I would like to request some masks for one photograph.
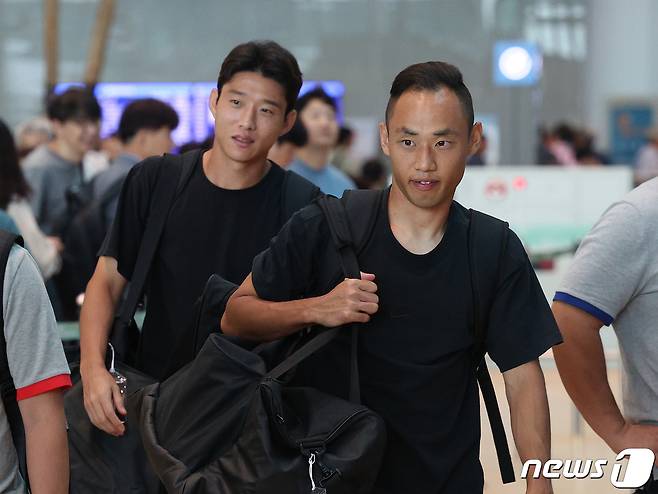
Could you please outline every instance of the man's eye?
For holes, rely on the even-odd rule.
[[[448,141],[442,140],[441,140],[436,143],[437,148],[438,147],[446,147],[448,145]]]
[[[406,147],[409,147],[413,145],[413,141],[408,139],[404,139],[400,142]]]
[[[263,108],[260,110],[264,113],[269,114],[273,114],[273,111],[271,109],[265,108]]]
[[[238,106],[240,103],[240,101],[236,99],[231,99],[230,102],[233,106]]]

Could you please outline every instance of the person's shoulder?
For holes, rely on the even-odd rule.
[[[21,166],[25,169],[40,168],[48,164],[48,162],[50,159],[50,154],[47,146],[43,144],[34,149],[22,159]]]
[[[333,164],[329,164],[326,168],[328,174],[333,180],[341,182],[343,184],[349,184],[350,187],[354,187],[355,184],[351,177],[344,172]]]
[[[308,178],[308,174],[309,168],[301,161],[298,159],[294,159],[287,168],[287,170],[294,172],[303,177]]]
[[[289,168],[284,169],[276,165],[274,167],[280,169],[276,173],[288,181],[288,186],[305,189],[315,197],[319,196],[321,193],[319,187],[306,177],[296,171]]]
[[[482,243],[486,242],[488,244],[497,240],[492,238],[488,232],[493,228],[500,232],[502,236],[498,240],[503,244],[503,255],[507,262],[517,268],[525,265],[528,261],[528,256],[527,251],[522,241],[513,229],[510,228],[507,221],[479,211],[472,212],[454,200],[453,203],[451,213],[454,222],[463,225],[469,225],[472,220],[472,214],[478,214],[480,218],[480,229],[483,221],[488,223],[487,233],[486,237],[481,235],[479,237]]]
[[[7,262],[5,272],[5,287],[12,284],[17,279],[33,279],[41,282],[41,277],[36,262],[25,248],[17,244],[14,244],[11,249]]]
[[[643,183],[631,191],[620,201],[614,205],[620,205],[625,204],[637,210],[644,220],[658,226],[658,176]]]
[[[177,161],[176,157],[172,155],[159,155],[145,158],[132,166],[125,176],[126,183],[130,186],[134,186],[138,184],[150,188],[155,184],[157,178],[164,168],[170,164],[175,160]]]

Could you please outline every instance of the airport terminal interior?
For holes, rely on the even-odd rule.
[[[287,140],[278,140],[268,155],[278,166],[301,174],[325,192],[339,197],[346,189],[394,190],[401,174],[380,142],[393,80],[407,66],[434,60],[457,66],[472,97],[475,127],[483,129],[477,144],[465,156],[464,173],[453,198],[460,204],[506,221],[520,240],[549,307],[574,274],[583,242],[615,205],[640,189],[654,191],[653,202],[658,202],[658,0],[565,0],[0,0],[0,134],[5,131],[29,190],[6,191],[0,182],[0,213],[12,220],[39,268],[69,365],[81,359],[80,335],[99,313],[86,284],[99,275],[95,257],[125,255],[117,233],[101,242],[112,228],[126,236],[146,227],[118,221],[142,203],[124,182],[96,193],[106,178],[139,175],[127,169],[151,155],[219,152],[220,106],[214,106],[220,67],[233,48],[252,40],[273,40],[295,57],[303,77],[297,104],[309,95]],[[557,476],[552,482],[554,493],[619,493],[609,477],[618,455],[590,425],[566,389],[554,355],[556,346],[539,355],[550,411],[551,459],[608,460],[602,478]],[[656,360],[635,364],[627,343],[620,345],[615,325],[630,320],[617,315],[633,310],[634,299],[620,305],[615,315],[577,290],[564,300],[594,316],[602,313],[600,338],[611,393],[625,418],[630,382],[626,373],[644,364],[656,373]],[[484,401],[480,399],[482,439],[480,449],[485,494],[525,493],[525,481],[520,479],[523,461],[516,449],[504,375],[487,356],[517,480],[503,485]],[[154,100],[164,103],[149,131],[165,130],[164,145],[136,150],[141,130],[126,131],[126,116],[137,102]],[[637,252],[627,252],[629,265],[646,256],[654,274],[646,291],[638,282],[631,296],[651,297],[658,308],[658,248],[651,235]],[[94,265],[79,268],[81,233],[74,229],[89,219],[89,210],[99,215],[102,232],[90,241]],[[61,185],[63,174],[39,181],[35,163],[43,163],[48,152],[55,167],[75,169],[69,185]],[[61,156],[71,125],[87,133],[87,147],[82,152]],[[4,142],[0,147],[0,180],[11,180],[9,148]],[[658,424],[658,378],[644,391],[653,398],[653,425]],[[69,94],[85,94],[89,100],[71,115]],[[171,271],[159,257],[160,266],[148,283],[156,283]],[[642,221],[658,226],[658,211],[649,207]],[[135,319],[141,324],[150,301],[142,297]],[[254,141],[239,134],[236,149],[246,150]],[[610,276],[626,276],[625,271],[602,264],[597,270],[610,269]],[[120,258],[116,274],[126,281],[126,264]],[[432,188],[419,177],[414,194]],[[658,312],[644,321],[658,331]],[[165,226],[160,246],[176,234]],[[263,70],[262,75],[271,85],[280,79]],[[232,249],[251,253],[252,246],[232,245]],[[453,485],[435,492],[465,492]],[[193,303],[202,294],[180,294]],[[412,143],[417,134],[409,131],[403,141]],[[654,432],[653,452],[658,454],[658,433]],[[416,109],[431,116],[433,105]],[[200,162],[212,182],[204,155]],[[658,347],[655,337],[643,345]]]

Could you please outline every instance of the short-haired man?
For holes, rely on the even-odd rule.
[[[209,106],[215,118],[215,137],[212,149],[199,153],[193,172],[172,206],[151,268],[147,296],[146,316],[142,330],[137,364],[140,369],[159,380],[165,378],[179,355],[193,345],[192,336],[184,334],[191,322],[193,305],[211,274],[216,273],[235,283],[241,283],[249,272],[253,257],[265,248],[287,218],[281,201],[285,171],[267,160],[268,151],[279,136],[289,131],[296,117],[294,106],[302,82],[301,73],[293,55],[274,41],[244,43],[234,48],[221,64],[217,87],[210,95]],[[122,435],[125,429],[113,409],[126,414],[119,390],[104,364],[105,351],[113,315],[126,285],[133,273],[142,237],[149,215],[149,200],[161,160],[146,160],[132,168],[125,180],[113,226],[106,240],[95,272],[87,288],[81,315],[81,369],[86,409],[95,425],[111,434]],[[317,188],[303,181],[316,196]]]
[[[268,159],[285,168],[293,161],[298,150],[307,144],[308,140],[308,133],[298,117],[290,131],[278,138],[268,154]]]
[[[290,165],[290,170],[296,172],[316,185],[325,193],[341,197],[344,191],[356,187],[353,181],[342,171],[330,163],[330,158],[338,140],[339,128],[337,117],[337,103],[320,86],[302,95],[297,102],[297,110],[300,119],[308,133],[308,141],[306,145],[298,150],[296,158]]]
[[[2,284],[0,331],[4,332],[5,348],[0,347],[0,351],[6,351],[6,360],[16,392],[16,398],[25,433],[26,456],[31,492],[36,493],[46,492],[56,494],[68,494],[69,472],[67,435],[63,399],[63,390],[71,385],[68,367],[52,309],[38,267],[28,252],[17,244],[10,248],[6,264],[0,270],[5,276],[0,280]],[[24,480],[21,475],[7,414],[2,401],[0,403],[0,493],[21,494],[26,492]],[[3,250],[14,239],[6,232],[0,230],[0,244]]]
[[[93,196],[100,199],[114,186],[122,181],[134,165],[150,156],[157,156],[171,151],[173,144],[171,133],[178,126],[179,120],[177,113],[169,104],[156,99],[149,98],[133,101],[125,107],[120,120],[117,135],[122,144],[122,149],[114,159],[109,168],[94,178],[93,183]],[[117,191],[116,199],[107,202],[106,215],[109,225],[113,219],[119,195]]]
[[[221,323],[225,333],[258,340],[269,340],[290,334],[310,325],[333,327],[351,323],[364,323],[359,334],[359,363],[363,403],[382,415],[388,427],[388,444],[375,493],[482,493],[483,475],[479,460],[480,419],[477,385],[472,363],[473,331],[470,326],[473,317],[467,243],[469,212],[452,199],[464,173],[466,159],[477,147],[482,131],[481,123],[474,123],[471,96],[457,67],[441,62],[427,62],[406,67],[393,81],[385,122],[380,125],[381,147],[392,163],[393,183],[383,194],[373,233],[359,254],[361,280],[343,279],[326,221],[318,206],[312,205],[295,215],[254,263],[252,273],[232,296]],[[561,339],[536,276],[519,239],[510,232],[489,317],[487,351],[503,372],[511,412],[513,433],[521,460],[550,458],[549,412],[543,375],[537,358]],[[336,342],[304,362],[298,372],[303,383],[348,397],[335,383],[347,383],[348,359]],[[548,479],[528,479],[528,492],[551,492]],[[326,273],[329,262],[335,265],[334,276],[320,281],[318,272]]]
[[[48,143],[38,147],[23,160],[25,175],[32,189],[31,206],[40,228],[45,234],[57,236],[62,234],[62,229],[66,227],[68,210],[66,197],[67,191],[80,186],[83,182],[82,161],[86,153],[92,149],[98,139],[101,109],[92,92],[86,89],[74,87],[52,97],[47,106],[47,114],[52,124],[54,139]]]
[[[658,374],[656,370],[658,355],[658,178],[654,178],[636,188],[609,208],[581,243],[570,269],[554,297],[553,312],[566,342],[554,351],[557,366],[566,390],[592,429],[616,452],[629,448],[650,448],[658,457]],[[623,375],[622,397],[624,413],[622,414],[609,385],[602,343],[599,331],[603,325],[614,325],[619,345]],[[644,492],[658,493],[658,481],[654,481]]]

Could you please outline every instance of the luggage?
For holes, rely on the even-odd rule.
[[[252,350],[238,341],[218,333],[211,334],[194,360],[163,383],[150,385],[129,397],[130,415],[139,417],[142,438],[149,460],[168,493],[304,493],[308,492],[367,493],[371,491],[378,474],[386,444],[385,424],[377,414],[360,404],[356,328],[335,328],[311,331],[304,343],[275,367],[264,357],[272,346],[283,342],[264,343]],[[328,344],[343,331],[351,331],[352,339],[350,384],[350,400],[345,400],[308,387],[288,385],[286,377],[301,362]],[[353,278],[360,274],[351,242],[339,246],[345,276]],[[298,338],[293,336],[291,345],[295,345]]]

